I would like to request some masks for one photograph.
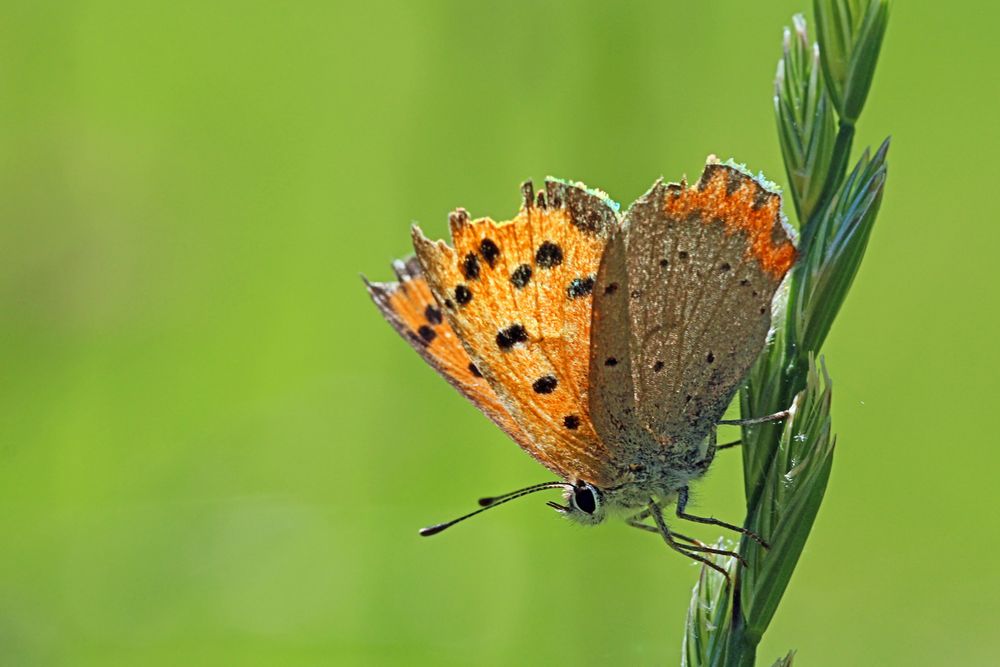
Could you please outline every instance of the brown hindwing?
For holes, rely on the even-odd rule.
[[[618,455],[629,456],[637,447],[686,445],[704,438],[717,423],[763,346],[770,324],[770,304],[777,287],[795,259],[795,249],[781,222],[780,197],[740,170],[726,165],[709,163],[696,187],[658,182],[627,211],[621,230],[611,242],[595,288],[595,328],[591,350],[591,385],[599,389],[591,394],[591,409],[600,435]],[[620,363],[608,367],[607,358],[616,358]]]

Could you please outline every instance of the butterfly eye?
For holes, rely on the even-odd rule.
[[[599,504],[598,492],[594,487],[587,483],[583,483],[575,488],[572,497],[573,504],[576,508],[588,514],[593,514],[597,511]]]

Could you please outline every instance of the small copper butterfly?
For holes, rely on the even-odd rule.
[[[689,483],[705,474],[718,448],[715,431],[731,400],[763,347],[770,327],[772,297],[797,256],[783,217],[780,195],[733,163],[720,164],[711,157],[695,187],[658,181],[624,213],[603,192],[551,178],[536,196],[530,182],[522,186],[522,206],[515,219],[499,223],[489,218],[472,220],[463,208],[450,214],[452,245],[428,240],[416,225],[411,231],[416,256],[394,263],[398,282],[367,284],[370,295],[387,321],[432,367],[525,450],[561,479],[480,501],[482,508],[458,519],[421,530],[428,536],[489,508],[536,491],[561,487],[566,504],[548,503],[564,516],[584,524],[598,524],[610,515],[623,516],[632,525],[659,533],[672,548],[705,563],[695,552],[717,551],[668,529],[662,507],[675,500],[679,517],[753,534],[737,525],[685,513]]]

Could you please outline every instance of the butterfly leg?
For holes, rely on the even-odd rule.
[[[649,509],[645,509],[639,513],[627,519],[626,522],[628,525],[650,533],[660,534],[660,530],[655,526],[648,525],[642,521],[651,516]],[[671,536],[697,546],[707,546],[700,541],[690,537],[671,531]]]
[[[699,540],[670,530],[670,537],[690,544],[678,545],[683,549],[691,551],[704,552],[734,557],[738,560],[745,566],[748,563],[737,552],[712,548]],[[658,527],[646,524],[635,518],[631,518],[626,521],[629,525],[647,532],[662,534]],[[650,513],[646,512],[644,516],[648,517]]]
[[[667,526],[663,517],[661,508],[651,499],[649,506],[649,512],[652,516],[659,532],[668,546],[672,549],[719,572],[726,578],[727,583],[732,583],[727,572],[724,568],[704,557],[692,552],[713,553],[737,558],[742,564],[746,564],[739,554],[729,551],[681,544],[674,540],[674,535]]]
[[[626,519],[626,523],[631,526],[650,533],[660,534],[660,530],[655,526],[648,525],[642,521],[652,515],[649,509],[646,509],[632,517]],[[672,537],[699,547],[707,547],[707,545],[699,540],[673,531],[669,531]]]
[[[730,442],[715,446],[717,451],[726,449],[738,446],[742,444],[742,440],[737,440]]]
[[[769,549],[770,545],[755,533],[743,527],[738,526],[710,517],[701,517],[689,514],[684,511],[688,502],[689,496],[687,487],[683,487],[678,492],[676,511],[676,515],[680,518],[699,523],[719,526],[743,534],[757,542],[765,548]]]
[[[653,526],[643,523],[642,519],[649,516],[648,512],[626,519],[626,523],[630,526],[649,532],[659,534],[660,532],[656,526]]]

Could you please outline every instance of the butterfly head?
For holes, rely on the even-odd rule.
[[[581,481],[567,487],[564,493],[565,505],[549,501],[548,505],[567,517],[579,523],[587,525],[594,525],[600,523],[606,518],[605,505],[605,494],[601,489],[587,482]]]

